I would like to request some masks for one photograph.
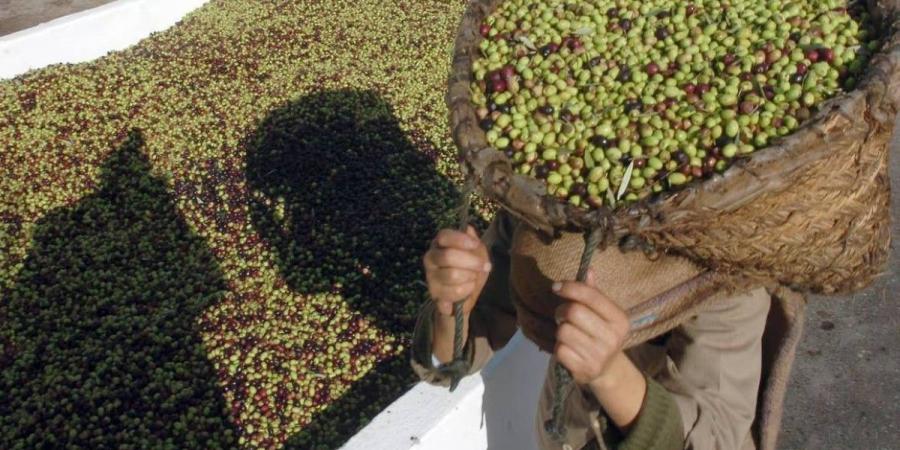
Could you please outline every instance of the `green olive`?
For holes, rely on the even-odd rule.
[[[787,135],[808,119],[819,103],[855,85],[871,54],[880,45],[869,18],[831,11],[840,3],[808,0],[756,2],[748,0],[698,0],[691,5],[700,13],[686,14],[685,6],[671,7],[633,0],[615,1],[616,15],[607,16],[608,4],[593,0],[558,9],[553,2],[529,3],[514,0],[502,2],[486,23],[487,37],[480,42],[481,58],[474,61],[473,99],[489,145],[512,152],[513,164],[529,164],[529,175],[540,162],[558,161],[553,193],[582,208],[603,205],[593,198],[607,195],[600,187],[621,182],[629,158],[647,164],[633,173],[619,205],[686,182],[698,176],[678,174],[684,157],[691,167],[723,170],[731,159],[767,145],[771,138]],[[526,38],[532,45],[500,38],[498,22],[504,33]],[[588,195],[573,187],[575,182],[588,182]],[[708,159],[717,146],[723,157]],[[657,179],[661,170],[669,172],[667,180]]]

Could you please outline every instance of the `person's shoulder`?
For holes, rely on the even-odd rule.
[[[497,209],[495,213],[494,220],[502,224],[507,227],[515,227],[519,223],[519,219],[517,218],[510,212],[503,207]]]
[[[722,295],[699,313],[697,317],[715,317],[722,321],[738,323],[744,323],[766,318],[771,304],[771,296],[765,288],[757,287],[731,293],[726,293]]]
[[[515,217],[509,212],[503,208],[499,208],[495,213],[491,226],[494,230],[497,240],[505,242],[510,242],[514,232],[519,223],[519,219]]]

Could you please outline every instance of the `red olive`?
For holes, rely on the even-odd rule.
[[[813,63],[817,62],[819,59],[819,53],[817,49],[808,49],[805,53],[806,59],[807,59]]]

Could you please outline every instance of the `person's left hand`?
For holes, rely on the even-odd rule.
[[[627,315],[621,308],[597,289],[596,276],[591,269],[588,274],[586,283],[571,282],[556,282],[553,286],[553,291],[565,301],[554,312],[558,325],[554,354],[558,361],[568,369],[577,383],[585,385],[601,380],[606,375],[611,364],[621,353],[630,326]]]

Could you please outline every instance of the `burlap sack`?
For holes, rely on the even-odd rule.
[[[653,262],[639,252],[624,253],[615,245],[601,252],[594,252],[591,265],[597,276],[598,287],[628,313],[632,326],[626,346],[636,345],[674,328],[685,318],[698,313],[700,309],[725,296],[737,287],[733,278],[707,270],[682,257],[663,255]],[[524,334],[544,351],[552,352],[555,329],[553,314],[560,301],[551,291],[551,284],[557,280],[573,279],[577,269],[584,242],[579,233],[562,233],[557,239],[549,239],[525,225],[516,228],[510,250],[510,285],[515,294],[518,321]]]
[[[486,196],[498,202],[515,216],[552,236],[565,229],[607,228],[616,240],[627,235],[646,241],[659,250],[679,254],[717,272],[754,278],[765,284],[775,281],[801,291],[829,293],[859,290],[880,273],[887,260],[889,245],[889,180],[887,174],[888,143],[900,101],[900,37],[895,33],[900,0],[869,1],[872,15],[888,24],[890,34],[881,53],[875,57],[856,91],[842,95],[823,104],[813,118],[790,136],[776,140],[772,145],[733,165],[722,175],[689,186],[677,192],[621,210],[588,212],[562,203],[547,194],[542,181],[515,174],[507,157],[487,144],[470,100],[471,63],[478,56],[479,24],[503,0],[476,0],[469,4],[458,32],[447,98],[453,135],[468,173]]]
[[[783,405],[793,363],[802,333],[805,313],[806,300],[802,295],[785,288],[777,288],[771,291],[773,299],[763,336],[762,370],[755,421],[751,430],[758,450],[775,450],[783,414]]]

